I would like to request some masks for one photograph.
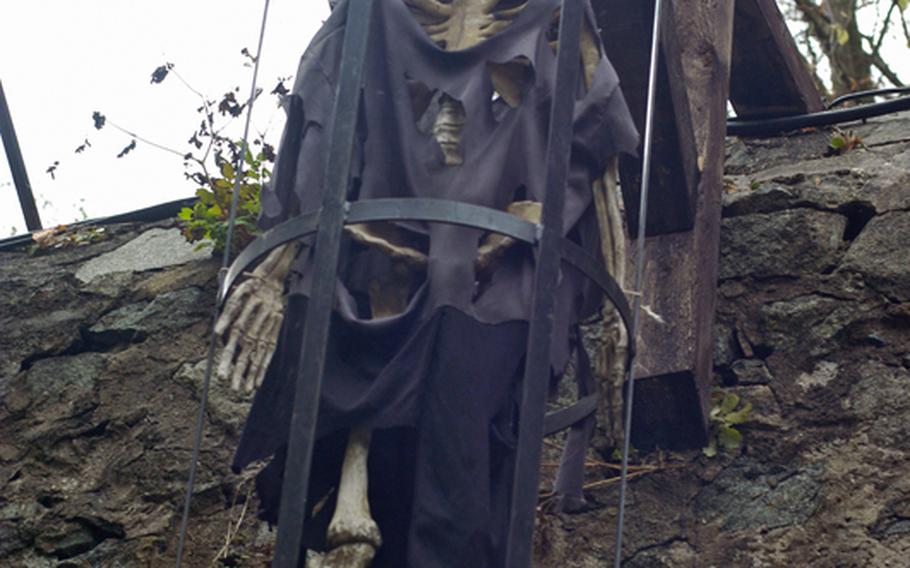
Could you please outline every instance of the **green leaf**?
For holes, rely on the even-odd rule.
[[[901,11],[901,12],[905,11],[910,4],[910,0],[896,0],[898,6]]]
[[[204,188],[200,188],[196,190],[196,196],[202,203],[211,202],[213,197],[212,192]]]
[[[837,43],[842,46],[847,44],[850,38],[849,32],[844,28],[840,26],[836,26],[836,35]]]
[[[741,424],[747,421],[750,417],[752,409],[753,408],[751,403],[745,403],[740,410],[727,414],[724,418],[724,423],[731,426],[734,425]]]
[[[733,411],[737,407],[740,402],[740,398],[737,394],[729,393],[724,396],[723,400],[720,405],[720,413],[725,415]]]
[[[712,458],[716,456],[718,452],[717,451],[717,443],[716,439],[712,437],[710,441],[708,446],[707,446],[702,449],[702,453],[707,457]]]
[[[193,210],[187,207],[183,207],[178,214],[178,218],[187,221],[191,221],[193,216]]]
[[[234,178],[235,172],[233,167],[230,163],[225,161],[221,166],[221,172],[224,177],[230,179]]]
[[[847,144],[845,137],[840,135],[836,135],[831,138],[829,143],[830,147],[836,150],[843,149]]]
[[[718,431],[717,436],[717,440],[721,447],[727,450],[732,450],[737,449],[741,446],[742,440],[742,434],[734,428],[723,426]]]

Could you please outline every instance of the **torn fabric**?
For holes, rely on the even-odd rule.
[[[502,525],[507,518],[515,419],[534,267],[531,247],[516,244],[487,275],[475,274],[474,261],[483,231],[439,223],[403,222],[398,225],[427,255],[426,271],[414,285],[403,314],[374,319],[366,302],[370,280],[390,268],[390,260],[375,249],[347,241],[342,259],[317,434],[324,442],[356,425],[409,435],[376,437],[370,455],[403,455],[410,475],[389,475],[389,464],[370,464],[371,494],[377,479],[409,479],[412,485],[385,489],[400,517],[381,529],[386,543],[373,565],[426,567],[462,565],[497,567],[503,565]],[[377,0],[373,10],[349,200],[412,197],[449,199],[502,210],[518,199],[543,202],[549,109],[555,88],[556,57],[548,41],[559,0],[530,0],[509,27],[468,50],[446,51],[432,42],[402,0]],[[272,185],[263,192],[261,225],[265,230],[302,212],[316,210],[322,205],[326,156],[347,6],[342,0],[301,59]],[[599,241],[593,213],[592,186],[613,154],[635,152],[638,139],[612,66],[602,56],[588,88],[580,81],[574,115],[575,127],[564,217],[565,234],[596,254]],[[312,273],[311,248],[303,247],[289,285],[291,298],[279,348],[256,399],[235,458],[235,469],[282,452],[287,442],[300,331]],[[562,372],[571,352],[570,330],[598,301],[581,274],[566,265],[558,286],[552,353],[554,376]],[[450,165],[431,128],[446,96],[465,109],[460,144],[462,165]],[[491,69],[519,60],[528,72],[518,91],[497,95]],[[280,480],[277,464],[260,481],[265,517],[275,519]],[[319,500],[333,473],[313,481],[312,501]],[[451,564],[468,549],[477,554],[470,564]],[[388,531],[403,531],[405,535],[387,539]],[[444,429],[438,421],[442,415],[450,420]]]

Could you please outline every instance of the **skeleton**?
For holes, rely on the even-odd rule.
[[[261,385],[276,345],[285,306],[283,288],[300,245],[290,244],[277,248],[243,281],[229,298],[215,329],[225,342],[216,374],[237,390],[252,391]],[[328,567],[368,567],[382,542],[378,525],[372,520],[367,495],[367,456],[372,434],[368,428],[354,428],[350,433],[343,464],[335,510],[327,531],[328,553],[309,555],[306,565]],[[416,20],[438,46],[451,52],[472,47],[506,29],[526,6],[528,0],[404,0]],[[404,311],[414,278],[426,269],[427,257],[409,238],[409,234],[388,222],[346,226],[345,232],[352,240],[377,249],[390,257],[392,270],[369,283],[369,299],[373,318],[387,317]],[[606,268],[621,282],[625,260],[624,240],[614,162],[593,188]],[[621,384],[626,340],[624,330],[611,305],[602,310],[610,342],[595,358],[595,373],[610,384],[607,418],[615,426],[621,404]],[[441,151],[446,167],[463,165],[462,134],[466,119],[462,103],[443,93],[431,131]],[[521,105],[522,81],[528,80],[522,60],[488,65],[496,95],[513,108]],[[514,239],[489,233],[480,240],[475,266],[476,275],[495,269],[497,261],[514,246]],[[585,83],[589,88],[600,54],[593,30],[585,23],[581,41]],[[529,201],[514,201],[505,210],[535,224],[540,221],[540,203]],[[422,93],[412,89],[415,108]]]

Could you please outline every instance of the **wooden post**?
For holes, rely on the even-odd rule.
[[[672,12],[666,11],[662,25],[661,50],[658,66],[654,137],[652,151],[654,162],[651,172],[647,234],[654,235],[690,230],[694,222],[697,180],[696,148],[677,36],[678,32]],[[644,132],[654,0],[596,0],[593,4],[606,53],[620,77],[622,89],[639,132]],[[641,184],[641,148],[638,157],[624,155],[620,159],[620,175],[629,232],[637,235],[639,199]]]
[[[823,110],[821,96],[777,5],[774,0],[736,0],[735,7],[730,99],[738,117],[745,119],[758,119],[808,113]]]
[[[732,0],[673,0],[670,21],[675,20],[675,39],[682,72],[673,88],[684,88],[693,130],[693,158],[699,173],[690,230],[648,237],[643,302],[664,321],[642,317],[640,351],[635,370],[636,390],[632,443],[639,448],[658,446],[672,449],[703,445],[712,376],[714,306],[717,280],[727,101],[729,92],[734,12]],[[633,109],[639,104],[634,75],[627,79],[629,60],[638,57],[634,49],[607,51],[618,70],[623,87]],[[627,13],[609,11],[619,0],[595,0],[595,13],[618,21],[636,13],[635,6]],[[608,38],[611,28],[603,27],[606,45],[618,45],[627,38]],[[677,181],[669,190],[674,195],[681,194],[682,181]],[[668,191],[658,185],[655,191]],[[634,85],[626,92],[626,83]]]

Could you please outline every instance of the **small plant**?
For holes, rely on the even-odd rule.
[[[198,201],[191,207],[182,208],[178,216],[183,226],[181,232],[190,243],[198,242],[197,250],[209,246],[213,246],[213,253],[220,254],[225,250],[233,192],[238,180],[232,163],[219,156],[218,161],[221,176],[198,176],[206,184],[195,191]],[[238,204],[231,249],[235,255],[259,233],[256,222],[260,209],[260,195],[262,184],[267,182],[271,173],[265,164],[275,159],[268,145],[255,156],[248,150],[244,157],[245,167],[240,175]],[[241,143],[236,141],[231,149],[240,152]]]
[[[858,135],[854,135],[852,131],[847,132],[837,129],[830,139],[828,148],[825,155],[827,157],[838,155],[842,155],[849,151],[863,146],[862,138]]]
[[[623,460],[623,452],[622,448],[614,448],[611,453],[611,458],[614,462],[621,463]],[[630,460],[636,460],[639,456],[639,450],[633,446],[630,446],[629,455]]]
[[[189,84],[178,72],[174,64],[169,62],[157,67],[151,74],[151,84],[160,84],[171,75],[200,99],[200,105],[195,109],[201,119],[187,141],[189,151],[177,149],[151,141],[113,122],[103,113],[95,111],[92,116],[93,126],[97,131],[109,126],[129,136],[130,140],[115,157],[123,158],[135,150],[139,142],[182,158],[185,177],[197,187],[196,194],[198,201],[191,207],[182,208],[178,216],[182,225],[182,234],[190,243],[198,243],[197,249],[211,246],[214,254],[221,254],[225,250],[233,191],[239,181],[238,207],[231,250],[237,253],[255,237],[258,231],[256,223],[260,208],[260,194],[263,184],[267,183],[271,175],[270,166],[275,161],[275,150],[266,140],[268,127],[264,130],[254,129],[248,148],[244,151],[242,142],[227,136],[225,132],[235,120],[239,119],[252,101],[242,99],[240,86],[226,91],[220,98],[209,98]],[[268,94],[275,97],[274,115],[279,109],[281,100],[289,91],[284,83],[291,77],[279,77],[277,84]],[[255,63],[254,57],[245,47],[241,52],[245,59],[245,67]],[[81,154],[93,145],[86,139],[75,150],[75,154]],[[244,166],[239,180],[235,168],[242,154]],[[60,163],[56,161],[46,170],[53,178]],[[262,89],[257,89],[254,100],[262,94]]]
[[[712,398],[714,402],[709,414],[709,443],[702,451],[706,457],[715,457],[719,450],[735,450],[740,448],[742,443],[742,433],[735,427],[747,421],[751,415],[752,407],[751,403],[745,402],[736,394],[715,392]]]

